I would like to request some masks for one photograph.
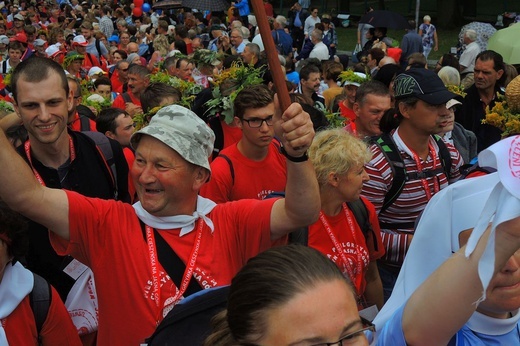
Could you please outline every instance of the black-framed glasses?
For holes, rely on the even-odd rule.
[[[257,118],[249,119],[240,119],[243,121],[247,122],[250,128],[259,128],[263,125],[264,121],[268,126],[273,126],[274,121],[273,120],[273,116],[269,116],[268,118],[262,119]]]
[[[339,340],[335,342],[329,343],[322,343],[311,346],[341,346],[356,345],[366,338],[368,339],[369,344],[371,344],[373,340],[376,329],[374,324],[368,320],[361,317],[361,321],[363,326],[363,328],[354,332],[348,334],[344,336]],[[365,334],[366,331],[372,332]]]

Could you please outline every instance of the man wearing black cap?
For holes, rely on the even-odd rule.
[[[397,129],[389,131],[383,118],[380,124],[381,129],[384,133],[371,148],[373,157],[365,168],[371,180],[364,185],[362,194],[372,202],[376,208],[381,228],[383,242],[387,253],[378,263],[386,300],[390,295],[414,233],[415,221],[433,195],[460,177],[459,167],[464,163],[460,155],[453,145],[444,143],[440,138],[432,136],[447,126],[450,112],[446,107],[446,103],[457,96],[447,90],[440,78],[432,71],[420,68],[413,68],[395,77],[394,92],[396,103],[396,113],[390,115],[390,122],[397,124]],[[386,143],[380,144],[383,139]],[[395,188],[402,185],[401,189]]]

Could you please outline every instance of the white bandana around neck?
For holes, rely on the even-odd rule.
[[[0,283],[0,319],[3,319],[9,316],[26,296],[33,290],[34,282],[34,276],[30,271],[26,269],[18,262],[13,265],[9,262],[5,268],[3,277]],[[0,345],[9,345],[5,332],[0,322]]]
[[[135,203],[133,206],[138,218],[148,226],[161,230],[176,229],[181,228],[179,236],[183,236],[190,233],[194,230],[196,221],[200,218],[202,218],[206,224],[211,230],[213,233],[214,229],[213,221],[206,216],[206,215],[211,212],[216,205],[216,203],[210,200],[200,196],[198,196],[196,210],[192,215],[181,215],[162,217],[157,217],[150,214],[143,208],[140,202]]]
[[[474,228],[466,247],[466,256],[470,255],[490,222],[492,222],[492,230],[485,250],[479,262],[479,276],[484,288],[484,294],[481,300],[485,299],[485,292],[494,271],[495,254],[494,249],[494,231],[497,225],[520,215],[520,135],[502,140],[479,154],[479,165],[496,168],[498,172],[479,177],[462,180],[450,185],[433,196],[423,212],[414,234],[414,239],[407,254],[391,296],[373,321],[380,331],[396,310],[404,304],[413,293],[431,274],[455,252],[459,250],[459,232]]]

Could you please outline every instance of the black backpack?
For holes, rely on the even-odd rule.
[[[441,168],[422,172],[421,174],[417,173],[408,173],[402,158],[396,144],[393,139],[391,134],[387,133],[383,133],[382,135],[374,137],[370,140],[370,144],[374,144],[378,146],[388,162],[391,168],[393,177],[392,185],[386,194],[380,213],[384,212],[400,195],[407,181],[417,180],[422,178],[435,176],[440,173],[445,173],[449,181],[451,175],[451,156],[449,150],[443,140],[438,135],[432,135],[439,148],[439,156],[441,164]],[[381,228],[405,228],[412,228],[414,223],[387,224],[381,223]]]
[[[211,333],[211,318],[227,307],[227,300],[229,292],[229,286],[223,286],[211,289],[207,289],[187,298],[183,301],[175,306],[160,323],[153,334],[145,340],[148,346],[167,346],[202,345],[207,336]]]
[[[32,309],[36,325],[37,332],[38,336],[38,344],[41,345],[42,343],[41,336],[40,334],[47,317],[49,310],[52,298],[50,285],[45,279],[38,275],[33,273],[34,279],[34,285],[33,289],[29,295],[31,309]]]

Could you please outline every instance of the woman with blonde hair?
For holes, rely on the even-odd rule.
[[[320,189],[321,209],[319,220],[309,227],[308,238],[308,246],[315,248],[329,257],[353,284],[356,294],[359,310],[375,305],[380,309],[383,304],[383,290],[376,263],[377,259],[383,256],[384,252],[377,216],[374,206],[370,202],[360,195],[363,185],[369,178],[363,166],[371,159],[371,154],[366,144],[361,140],[341,129],[332,129],[319,132],[316,136],[309,150],[308,155],[315,169]],[[353,208],[365,208],[369,226],[359,225]]]

